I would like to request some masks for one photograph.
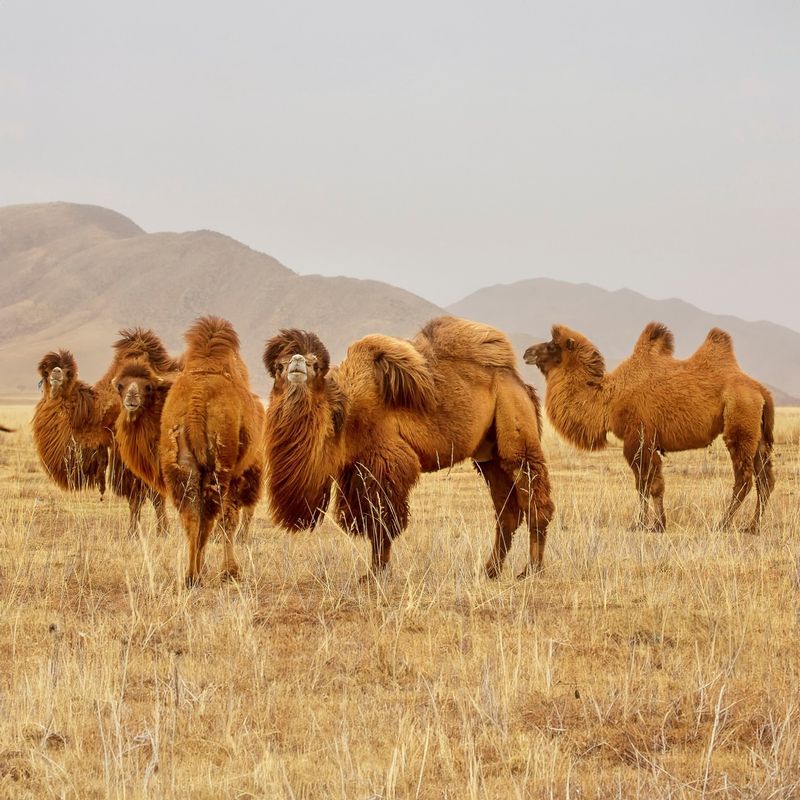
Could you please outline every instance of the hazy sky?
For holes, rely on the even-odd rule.
[[[67,200],[112,206],[150,231],[213,228],[273,255],[298,272],[373,277],[406,287],[440,303],[452,302],[480,286],[538,276],[632,288],[654,297],[679,296],[709,310],[800,325],[800,2],[780,2],[399,2],[127,2],[67,0],[0,0],[0,204]]]

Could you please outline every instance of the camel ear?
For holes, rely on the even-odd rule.
[[[574,350],[575,346],[575,340],[572,338],[568,338],[565,343],[566,349],[572,351]]]

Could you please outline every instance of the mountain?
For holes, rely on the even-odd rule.
[[[120,328],[140,325],[153,328],[174,353],[183,349],[182,334],[196,316],[211,312],[230,319],[238,331],[255,387],[263,392],[268,384],[260,358],[265,340],[282,327],[306,327],[317,332],[338,361],[351,341],[375,330],[406,337],[442,309],[410,293],[384,283],[340,277],[299,276],[278,261],[212,230],[183,233],[147,233],[129,219],[108,209],[65,203],[0,207],[0,358],[3,364],[0,391],[34,392],[38,377],[35,369],[40,357],[51,348],[66,347],[74,351],[82,378],[91,382],[100,377],[111,357],[110,345]]]
[[[68,202],[0,207],[0,394],[34,394],[38,380],[36,366],[43,353],[62,346],[74,351],[82,378],[92,383],[103,373],[111,357],[110,345],[121,327],[151,326],[174,354],[183,350],[182,332],[201,314],[216,313],[231,320],[239,333],[255,389],[263,394],[269,385],[260,359],[265,340],[282,327],[300,327],[317,331],[337,362],[351,342],[372,331],[409,337],[426,321],[443,310],[410,292],[376,281],[297,274],[275,259],[222,234],[205,230],[181,233],[148,233],[128,218],[110,209]],[[509,334],[519,356],[530,343],[548,338],[551,324],[559,321],[581,330],[599,346],[610,366],[627,356],[645,323],[658,319],[673,328],[679,355],[689,355],[714,325],[732,333],[738,357],[744,369],[775,389],[778,404],[799,404],[800,389],[800,333],[775,324],[712,315],[680,300],[657,301],[628,290],[611,292],[592,286],[539,278],[512,284],[487,287],[448,307],[450,313],[494,324]],[[541,387],[539,371],[523,365],[525,378]]]
[[[749,322],[733,316],[714,315],[678,299],[655,300],[628,289],[609,291],[587,284],[575,284],[544,278],[537,278],[509,284],[500,284],[482,289],[449,306],[447,312],[492,324],[507,331],[518,346],[548,339],[551,324],[564,323],[588,336],[603,354],[609,366],[613,366],[629,354],[637,337],[648,322],[655,320],[667,324],[675,334],[677,356],[686,357],[696,349],[712,327],[719,327],[732,334],[737,357],[744,370],[771,387],[779,404],[800,404],[800,345],[800,333],[770,322]],[[527,367],[524,373],[528,379],[534,378],[535,368]]]

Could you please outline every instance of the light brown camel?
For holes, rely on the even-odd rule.
[[[163,407],[159,448],[161,469],[168,492],[181,516],[188,542],[187,586],[198,584],[203,569],[205,545],[217,520],[221,518],[224,543],[223,577],[237,578],[239,571],[233,544],[241,507],[254,507],[263,490],[264,453],[264,409],[257,397],[251,393],[248,371],[239,353],[239,340],[230,322],[210,316],[201,318],[186,332],[185,366],[172,385]]]
[[[496,329],[465,320],[443,317],[432,320],[411,342],[379,335],[368,336],[351,345],[341,366],[329,372],[329,354],[316,334],[286,329],[267,342],[263,361],[274,382],[267,417],[267,451],[271,510],[276,523],[293,530],[313,528],[324,513],[335,484],[337,517],[346,530],[369,537],[372,549],[372,574],[388,566],[392,540],[408,526],[409,494],[422,472],[434,472],[471,457],[488,484],[497,515],[495,546],[485,568],[489,578],[500,574],[514,532],[526,517],[529,530],[529,563],[523,574],[541,568],[547,527],[553,513],[547,468],[540,444],[540,423],[535,392],[520,379],[509,340]]]
[[[46,472],[62,489],[98,488],[102,498],[108,481],[114,493],[128,500],[130,512],[128,533],[133,535],[138,529],[142,505],[149,495],[156,511],[159,532],[167,529],[167,518],[163,500],[151,492],[121,463],[115,439],[115,421],[121,406],[119,398],[110,382],[120,363],[129,358],[142,357],[159,370],[169,372],[179,368],[179,363],[170,358],[152,331],[135,329],[121,331],[119,340],[113,344],[114,357],[107,371],[93,387],[79,380],[75,358],[69,351],[63,350],[46,354],[39,364],[43,394],[34,412],[33,430],[36,447]]]
[[[662,323],[648,323],[638,340],[630,357],[608,374],[601,354],[585,336],[562,325],[553,325],[551,341],[529,347],[524,354],[525,362],[539,367],[547,380],[546,407],[549,418],[558,432],[575,446],[589,451],[604,448],[608,431],[623,441],[623,452],[635,475],[640,504],[637,526],[646,526],[649,496],[655,507],[655,530],[663,531],[666,526],[663,498],[662,454],[706,447],[721,433],[731,456],[735,478],[732,496],[721,525],[726,528],[755,481],[757,493],[756,511],[748,530],[756,533],[774,484],[771,457],[773,443],[774,403],[768,390],[741,370],[735,358],[731,336],[718,328],[712,329],[696,352],[684,361],[673,357],[674,343],[672,334]]]
[[[135,358],[122,363],[119,371],[113,382],[121,399],[122,407],[116,422],[116,438],[121,458],[126,467],[152,490],[165,497],[168,493],[161,467],[159,448],[162,412],[167,396],[178,373],[160,375],[152,369],[145,359]],[[255,504],[243,506],[242,521],[235,538],[247,539],[255,508]]]

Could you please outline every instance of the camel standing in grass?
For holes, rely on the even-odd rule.
[[[313,528],[322,517],[336,485],[336,514],[344,528],[371,539],[373,574],[387,568],[393,539],[406,528],[409,514],[409,495],[421,472],[434,472],[471,457],[488,484],[497,515],[495,546],[485,568],[489,578],[500,574],[514,532],[527,517],[529,533],[529,562],[523,575],[541,568],[547,527],[553,513],[547,468],[540,444],[540,424],[537,400],[532,388],[525,385],[516,370],[514,353],[506,336],[492,327],[449,317],[434,319],[411,342],[378,335],[367,336],[351,345],[340,367],[329,372],[329,353],[315,334],[285,329],[266,344],[264,363],[274,380],[267,425],[270,501],[275,522],[293,530]]]
[[[239,353],[239,339],[230,323],[217,317],[202,317],[186,332],[185,368],[177,377],[167,395],[162,411],[159,447],[160,464],[166,488],[182,519],[188,542],[187,586],[198,584],[203,569],[205,545],[217,520],[221,518],[224,542],[223,577],[237,578],[239,572],[233,542],[242,507],[253,508],[262,493],[264,464],[264,409],[257,397],[251,393],[248,371]]]
[[[623,441],[623,452],[635,475],[640,501],[638,527],[646,526],[649,496],[653,499],[655,518],[653,529],[663,531],[666,527],[663,497],[662,453],[707,447],[721,433],[730,454],[735,478],[731,499],[721,524],[727,527],[755,481],[757,494],[756,512],[747,530],[757,532],[774,484],[771,455],[773,445],[774,403],[768,390],[741,370],[735,358],[731,336],[718,328],[712,329],[696,352],[685,361],[673,358],[674,342],[671,332],[661,323],[649,323],[640,336],[630,357],[608,374],[601,354],[585,336],[562,325],[553,326],[551,341],[529,347],[524,354],[525,362],[539,367],[547,380],[546,410],[556,430],[575,446],[589,451],[604,448],[608,431]]]
[[[155,372],[144,359],[136,358],[123,363],[113,382],[120,396],[122,407],[116,422],[116,435],[120,456],[126,467],[153,491],[165,497],[168,493],[161,466],[159,449],[162,413],[167,396],[177,375],[173,373],[163,376]],[[258,498],[254,498],[253,504],[244,506],[242,510],[242,522],[236,538],[247,539],[254,512],[254,504]]]
[[[120,363],[131,358],[143,358],[156,370],[167,373],[179,369],[180,364],[169,357],[161,343],[152,331],[134,329],[122,331],[119,340],[113,344],[114,357],[106,373],[92,387],[79,379],[76,360],[69,351],[61,350],[45,354],[39,365],[43,395],[36,407],[33,420],[34,439],[40,459],[49,476],[62,488],[67,490],[98,488],[102,498],[108,481],[114,493],[128,500],[130,513],[128,534],[134,534],[138,529],[142,505],[149,495],[155,507],[159,532],[165,531],[168,523],[163,499],[153,493],[121,463],[115,437],[115,422],[121,406],[119,397],[111,383]]]

